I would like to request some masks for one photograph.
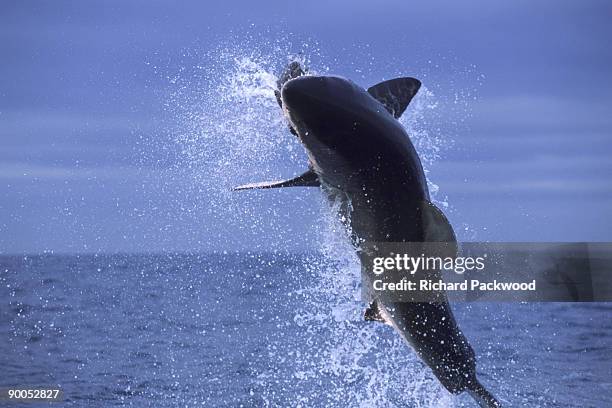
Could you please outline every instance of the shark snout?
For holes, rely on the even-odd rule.
[[[286,106],[290,109],[298,109],[302,106],[309,103],[312,98],[316,98],[321,93],[323,86],[324,78],[312,76],[303,76],[291,80],[285,83],[281,91],[281,96],[284,106]]]

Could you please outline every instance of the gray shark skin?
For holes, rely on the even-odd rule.
[[[309,170],[292,180],[244,185],[235,189],[272,188],[295,186],[320,186],[331,203],[339,203],[340,211],[358,253],[361,244],[369,242],[455,242],[454,232],[442,212],[431,203],[425,175],[418,155],[404,128],[397,120],[420,87],[420,82],[412,78],[400,78],[382,83],[367,90],[342,77],[306,75],[292,63],[279,82],[280,92],[277,98],[289,122],[292,133],[296,134],[306,150],[309,160]],[[477,381],[475,353],[458,326],[444,293],[439,301],[428,303],[422,302],[384,303],[375,299],[366,311],[365,319],[385,322],[393,326],[429,367],[448,391],[455,394],[468,391],[482,407],[501,407],[500,403]]]

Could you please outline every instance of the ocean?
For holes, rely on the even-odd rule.
[[[64,406],[79,407],[133,406],[148,407],[474,407],[474,403],[467,395],[453,396],[447,393],[395,332],[384,324],[363,321],[356,266],[321,253],[239,253],[204,254],[0,256],[0,387],[60,387],[64,393]],[[609,407],[612,401],[612,303],[462,303],[453,305],[459,324],[476,351],[480,380],[509,407]],[[23,403],[22,407],[49,406],[49,403]],[[3,406],[18,407],[17,403],[0,401]]]
[[[218,253],[0,256],[0,387],[60,387],[64,393],[64,407],[305,407],[418,408],[475,407],[474,401],[467,395],[451,396],[390,326],[364,320],[359,284],[360,268],[340,225],[334,225],[326,202],[302,204],[303,196],[272,196],[253,192],[236,196],[230,188],[248,182],[278,179],[281,164],[289,175],[306,167],[306,158],[286,122],[274,96],[278,72],[291,54],[276,42],[272,55],[252,56],[247,50],[211,55],[206,71],[198,64],[184,66],[170,82],[176,85],[166,96],[170,139],[157,136],[143,139],[149,151],[181,151],[170,183],[182,186],[178,194],[167,194],[178,222],[194,221],[189,233],[216,247],[237,248],[246,238],[219,240],[218,230],[238,231],[245,237],[262,237],[255,245],[275,252],[222,252]],[[507,407],[612,407],[612,304],[578,303],[454,303],[456,319],[477,353],[479,378]],[[454,143],[450,135],[439,135],[438,98],[423,85],[402,120],[427,172]],[[305,207],[319,215],[317,225],[303,225],[309,239],[288,232],[285,207],[293,211]],[[428,175],[428,183],[433,202],[445,210],[453,207]],[[470,97],[458,93],[452,105],[460,117],[467,116]],[[317,242],[314,252],[290,253],[302,237],[305,242]],[[300,56],[313,73],[326,73],[329,67]],[[477,231],[463,223],[459,239],[477,240]],[[23,403],[24,407],[49,406],[49,403]],[[0,405],[18,407],[17,403],[0,401]],[[208,222],[200,223],[199,214],[206,214]]]

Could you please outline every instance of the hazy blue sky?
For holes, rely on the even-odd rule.
[[[307,43],[312,62],[367,85],[401,74],[420,77],[440,105],[426,120],[428,133],[449,142],[429,173],[451,205],[449,216],[462,238],[482,240],[565,241],[612,240],[612,46],[612,3],[605,1],[473,1],[467,2],[345,1],[191,2],[130,1],[79,2],[3,1],[0,8],[0,253],[53,251],[60,252],[190,250],[268,248],[306,247],[316,235],[311,231],[318,218],[316,191],[270,192],[244,196],[245,208],[236,203],[222,211],[210,178],[198,192],[178,146],[172,144],[172,131],[185,126],[182,107],[172,106],[185,95],[198,96],[193,87],[216,83],[215,54],[220,46],[267,51],[286,40],[288,50],[301,51]],[[264,164],[285,176],[300,170],[295,160],[288,164],[280,161]],[[248,166],[258,166],[256,156]]]

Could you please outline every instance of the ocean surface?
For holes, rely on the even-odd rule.
[[[192,255],[165,255],[0,256],[0,386],[56,386],[64,390],[65,402],[57,406],[100,407],[116,406],[161,407],[475,407],[469,396],[450,396],[391,328],[376,322],[364,322],[355,267],[320,254],[227,253]],[[480,379],[509,407],[610,407],[612,402],[612,304],[543,304],[454,304],[457,320],[478,354]],[[0,405],[11,407],[20,405],[3,401]],[[28,407],[50,405],[27,403]]]

